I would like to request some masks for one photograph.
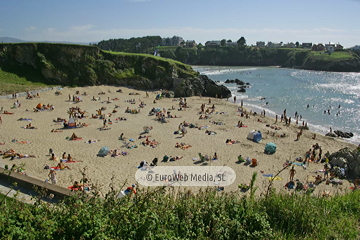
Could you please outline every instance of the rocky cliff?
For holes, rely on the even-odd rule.
[[[159,53],[164,57],[175,59],[182,62],[193,65],[208,65],[231,66],[280,66],[290,68],[313,70],[347,72],[360,72],[360,57],[350,51],[345,50],[341,51],[336,51],[330,55],[323,52],[317,52],[303,49],[271,48],[239,47],[218,47],[205,47],[200,49],[192,48],[185,48],[179,47],[175,50],[171,50],[168,48],[159,49]]]
[[[147,90],[156,89],[165,89],[174,91],[176,97],[182,96],[186,97],[199,95],[215,97],[216,95],[226,97],[231,97],[231,92],[226,87],[217,85],[214,81],[194,71],[190,66],[171,60],[144,54],[114,53],[103,51],[95,46],[90,46],[63,44],[35,43],[26,43],[22,44],[0,44],[0,66],[2,70],[13,72],[19,75],[25,76],[29,72],[36,72],[42,79],[38,80],[51,84],[57,84],[68,86],[98,85],[103,84],[124,86],[122,85],[133,86],[139,89]]]

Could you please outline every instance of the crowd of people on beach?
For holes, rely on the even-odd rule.
[[[307,130],[307,123],[301,120],[304,118],[296,112],[293,119],[286,114],[286,108],[280,118],[276,115],[274,123],[267,123],[272,120],[266,117],[267,113],[264,109],[259,113],[243,108],[243,100],[241,100],[241,105],[236,113],[240,118],[237,123],[236,127],[232,126],[237,132],[242,130],[238,128],[245,128],[248,123],[256,122],[258,124],[262,124],[271,129],[267,131],[268,137],[288,137],[289,133],[279,132],[290,126],[300,126],[296,141],[300,141],[303,131]],[[314,181],[308,179],[301,181],[295,178],[297,172],[295,169],[296,164],[288,163],[291,166],[289,172],[290,177],[289,181],[285,186],[286,189],[306,190],[311,189],[320,184],[336,177],[342,176],[337,169],[329,164],[328,154],[323,155],[323,148],[316,142],[305,154],[293,161],[296,163],[300,163],[302,167],[307,167],[312,163],[324,164],[324,178],[318,174],[314,176]],[[199,106],[194,107],[194,114],[197,115],[198,122],[209,122],[209,126],[204,125],[198,126],[195,119],[194,124],[182,119],[174,133],[180,135],[175,137],[187,139],[188,128],[203,130],[206,135],[216,135],[220,136],[222,132],[217,127],[217,131],[209,130],[210,125],[211,128],[226,125],[221,119],[217,119],[217,116],[227,114],[226,112],[221,112],[221,106],[212,98],[201,98],[208,103],[203,103]],[[109,105],[103,106],[90,116],[87,111],[81,110],[79,106],[69,108],[67,114],[76,121],[77,121],[76,127],[88,126],[88,124],[78,122],[81,119],[91,118],[94,123],[96,119],[101,120],[103,126],[99,129],[109,129],[109,125],[119,121],[126,121],[127,118],[115,116],[118,112],[119,105],[115,105],[114,109],[109,110],[111,101],[117,101],[121,98],[112,98],[108,97],[107,101],[101,102]],[[145,126],[137,138],[126,138],[123,132],[118,139],[124,142],[123,146],[109,150],[107,155],[113,157],[126,156],[130,154],[121,148],[129,149],[148,147],[156,148],[161,143],[150,137],[149,133],[154,127]],[[180,116],[171,113],[174,111],[190,111],[192,107],[191,102],[184,98],[179,98],[172,101],[178,101],[178,106],[177,110],[173,105],[171,108],[156,108],[152,106],[148,116],[162,123],[176,122]],[[48,180],[53,184],[57,184],[57,176],[60,175],[58,170],[69,170],[74,169],[65,164],[79,162],[82,160],[76,160],[69,154],[63,153],[61,158],[57,157],[52,148],[49,152],[50,160],[56,162],[56,166],[49,167]],[[134,108],[128,106],[123,108],[125,113],[140,114],[144,112],[140,109],[149,106],[140,97],[139,100],[133,99],[125,100],[123,104],[132,104]],[[14,150],[10,149],[0,153],[5,158],[16,159],[37,157],[34,155],[25,155],[17,153]],[[259,162],[258,157],[251,157],[243,158],[241,154],[235,159],[240,163],[254,167],[259,166]],[[220,159],[217,152],[213,154],[198,154],[200,161],[216,161]],[[145,160],[141,161],[138,168],[158,167],[160,157],[155,157],[150,164]],[[169,156],[165,154],[161,162],[167,163],[183,159],[182,155]],[[74,95],[69,94],[68,97],[69,102],[78,103],[83,101],[78,90]],[[58,117],[52,121],[63,125],[63,128],[69,128],[69,121],[62,117]],[[42,104],[35,108],[36,111],[49,110],[54,110],[55,106],[48,104]],[[183,150],[190,149],[193,145],[178,141],[174,147]],[[236,140],[224,137],[224,140],[227,145],[237,144],[242,145],[240,140]],[[85,185],[76,180],[73,184],[72,189],[84,190]],[[67,139],[73,141],[83,139],[74,132]],[[157,94],[153,103],[157,104],[161,103],[162,95]],[[97,143],[101,139],[89,139],[84,143]],[[25,129],[38,129],[30,123],[26,125]],[[101,101],[100,97],[96,98],[93,96],[92,101]],[[14,106],[21,107],[21,103],[17,100]],[[27,99],[33,99],[34,95],[28,94]],[[62,130],[52,129],[51,132],[62,132]],[[97,95],[107,95],[104,90]],[[4,114],[13,114],[2,109],[2,110]],[[81,96],[88,96],[89,94],[85,92]],[[129,95],[141,95],[137,92]],[[316,140],[316,134],[314,134],[312,139]],[[138,144],[136,144],[134,139],[138,139]],[[146,98],[150,97],[146,91]],[[236,97],[234,97],[234,103],[236,103]],[[104,113],[107,109],[110,113]],[[229,146],[230,149],[237,146]],[[140,104],[136,107],[137,101]],[[39,94],[34,97],[40,97]],[[203,121],[208,119],[212,121]],[[137,150],[128,150],[131,152]],[[14,98],[17,97],[15,93]],[[0,117],[0,124],[2,120]]]

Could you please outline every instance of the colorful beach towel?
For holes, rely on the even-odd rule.
[[[263,174],[264,177],[273,177],[273,174]]]
[[[303,163],[291,162],[289,163],[300,166],[303,166]]]
[[[267,177],[267,179],[272,180],[284,180],[280,177],[279,176],[275,177]]]

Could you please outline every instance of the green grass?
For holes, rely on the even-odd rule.
[[[340,60],[345,60],[349,59],[354,58],[353,54],[349,51],[336,51],[334,52],[330,55],[322,52],[316,51],[311,51],[311,56],[315,58],[316,59],[329,61]],[[321,54],[322,53],[324,54]]]
[[[122,55],[127,56],[125,55],[132,56],[140,56],[149,58],[153,58],[160,61],[166,61],[173,64],[180,64],[178,65],[189,66],[183,63],[172,59],[166,59],[162,57],[156,56],[149,54],[132,53],[122,52],[115,52],[103,50],[103,51],[107,53],[119,55]]]
[[[22,204],[16,201],[9,202],[5,205],[0,203],[0,239],[7,239],[277,239],[359,239],[360,235],[359,223],[360,219],[360,191],[352,192],[342,196],[338,195],[329,198],[315,197],[304,193],[288,194],[283,195],[272,192],[266,197],[254,198],[256,189],[253,184],[257,180],[254,174],[248,196],[243,197],[236,192],[231,193],[219,192],[212,187],[194,194],[189,190],[180,191],[175,188],[151,188],[139,189],[134,198],[125,197],[117,200],[115,191],[109,192],[104,198],[100,198],[95,194],[79,194],[67,199],[64,203],[56,204],[51,207],[38,199],[34,205]]]
[[[174,51],[180,46],[160,46],[158,47],[154,47],[154,49],[163,50],[174,50]]]
[[[25,73],[22,77],[14,73],[8,72],[1,69],[0,70],[0,95],[4,95],[11,94],[15,92],[22,92],[34,90],[44,88],[50,86],[45,83],[40,82],[38,81],[34,81],[37,76],[29,74],[31,75],[27,75]]]

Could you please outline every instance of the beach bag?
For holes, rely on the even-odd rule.
[[[255,133],[254,133],[253,137],[253,141],[256,142],[260,142],[262,139],[262,135],[260,131],[259,131]]]
[[[257,131],[255,130],[253,130],[249,132],[247,136],[247,139],[252,140],[254,140],[254,136]]]

